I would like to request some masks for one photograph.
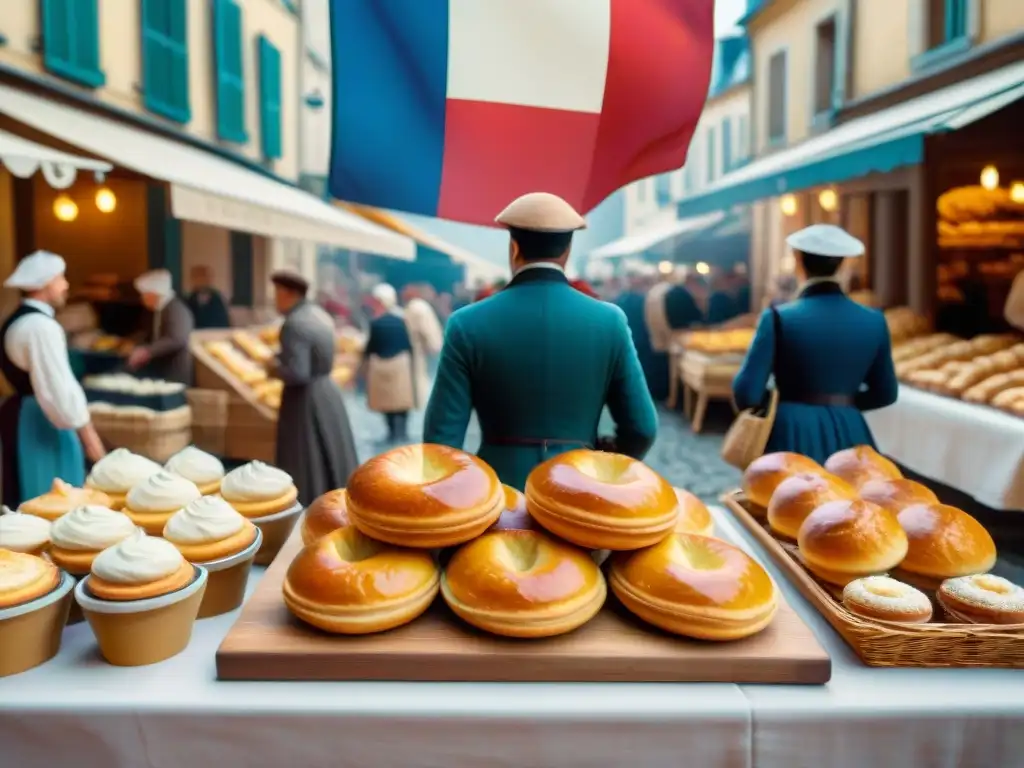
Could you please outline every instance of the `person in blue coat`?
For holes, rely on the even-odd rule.
[[[864,244],[837,226],[816,224],[791,235],[786,241],[794,252],[803,285],[795,300],[761,314],[752,344],[733,384],[734,401],[739,409],[756,407],[766,402],[768,379],[773,373],[780,403],[766,451],[793,451],[823,463],[835,451],[859,445],[875,445],[862,412],[891,405],[897,400],[898,386],[893,363],[890,336],[882,312],[856,303],[846,296],[835,278],[844,259],[863,256]]]
[[[513,279],[501,292],[455,312],[449,319],[436,379],[425,415],[424,442],[463,448],[471,411],[476,410],[483,438],[478,455],[495,469],[503,483],[522,490],[531,469],[548,458],[571,449],[607,447],[641,460],[653,443],[657,428],[657,411],[649,393],[625,316],[617,306],[586,296],[571,285],[564,272],[574,231],[585,227],[585,220],[564,200],[548,193],[531,193],[516,200],[495,219],[510,232],[509,260]],[[598,439],[598,425],[606,404],[617,430],[612,440]]]

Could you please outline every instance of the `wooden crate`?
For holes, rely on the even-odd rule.
[[[831,661],[815,636],[783,598],[773,623],[757,636],[730,643],[703,642],[671,636],[641,623],[618,605],[610,592],[604,609],[584,627],[561,637],[538,640],[519,640],[496,637],[474,630],[457,619],[438,598],[428,612],[407,626],[378,635],[345,637],[321,632],[294,619],[284,605],[281,590],[286,570],[303,545],[297,529],[265,574],[216,654],[218,678],[225,680],[345,681],[352,680],[571,682],[703,682],[822,684],[830,679]]]

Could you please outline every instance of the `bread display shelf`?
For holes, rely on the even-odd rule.
[[[769,554],[787,578],[844,639],[866,665],[885,667],[993,667],[1024,668],[1024,624],[1012,625],[957,624],[953,623],[900,624],[866,619],[850,612],[798,563],[788,545],[775,538],[750,510],[750,503],[740,490],[722,496],[722,501],[737,520]]]
[[[218,650],[216,660],[218,677],[223,680],[341,681],[352,680],[560,682],[704,682],[820,684],[830,680],[832,662],[813,634],[783,598],[771,626],[751,638],[729,643],[700,642],[671,636],[649,628],[627,615],[611,596],[599,615],[574,633],[543,640],[516,640],[499,638],[473,630],[455,618],[438,598],[428,612],[410,624],[383,634],[345,637],[318,632],[294,619],[284,605],[281,589],[287,568],[303,545],[297,530],[271,565]]]

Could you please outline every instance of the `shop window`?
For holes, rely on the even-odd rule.
[[[964,38],[967,32],[967,0],[926,0],[926,46],[929,51]]]
[[[786,77],[787,71],[785,51],[780,51],[772,56],[769,60],[768,70],[768,140],[772,143],[784,141],[786,132]]]
[[[671,178],[670,174],[664,173],[655,178],[655,193],[658,206],[665,206],[671,203],[672,198],[671,189]]]
[[[723,173],[727,173],[731,170],[733,163],[733,141],[731,120],[729,117],[725,117],[722,122],[721,130],[722,132],[722,167]]]
[[[43,44],[43,60],[45,68],[53,74],[91,88],[96,88],[105,84],[105,76],[100,65],[99,19],[98,0],[40,0],[40,10]]]
[[[259,37],[260,94],[260,118],[263,155],[268,159],[276,159],[282,157],[281,120],[281,53],[265,36]]]
[[[148,110],[179,123],[187,123],[190,119],[189,78],[187,0],[141,0],[142,60],[144,104]]]
[[[213,8],[214,16],[215,79],[217,114],[217,135],[224,140],[239,143],[246,143],[248,138],[245,126],[245,100],[242,9],[235,0],[214,0]]]
[[[737,138],[738,142],[738,158],[741,162],[747,160],[750,154],[751,141],[750,136],[749,120],[747,115],[740,115],[738,122],[738,134]]]
[[[837,29],[835,16],[817,25],[816,30],[816,46],[814,102],[813,106],[815,115],[831,112],[833,105],[833,98],[836,82]]]
[[[716,132],[714,128],[709,128],[707,132],[707,153],[706,157],[707,183],[713,182],[716,177]]]

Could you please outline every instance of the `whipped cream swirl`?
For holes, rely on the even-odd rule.
[[[29,552],[39,549],[48,543],[51,533],[51,523],[46,519],[29,514],[12,511],[4,506],[0,512],[0,548],[21,552]]]
[[[133,486],[162,469],[159,464],[123,448],[117,448],[94,465],[86,482],[92,487],[104,491],[122,494],[128,492]]]
[[[201,497],[201,493],[194,483],[180,476],[164,470],[159,471],[132,487],[126,498],[127,507],[134,512],[173,512]]]
[[[137,529],[132,535],[100,553],[95,559],[92,566],[92,574],[105,581],[120,584],[147,584],[167,577],[175,573],[181,566],[184,560],[174,545],[164,539],[147,536],[141,529]]]
[[[53,523],[51,530],[51,540],[56,547],[71,551],[97,551],[105,549],[132,535],[137,530],[132,520],[124,514],[100,505],[83,505],[73,509]]]
[[[227,501],[248,502],[269,501],[285,495],[293,485],[293,479],[288,473],[259,461],[252,461],[228,473],[221,482],[221,494]]]
[[[164,468],[199,485],[206,485],[221,480],[225,474],[225,469],[221,461],[214,456],[193,446],[188,446],[170,458]]]
[[[205,496],[194,501],[174,514],[168,521],[163,531],[165,539],[180,544],[199,544],[223,540],[238,533],[246,525],[246,519],[220,496]]]

